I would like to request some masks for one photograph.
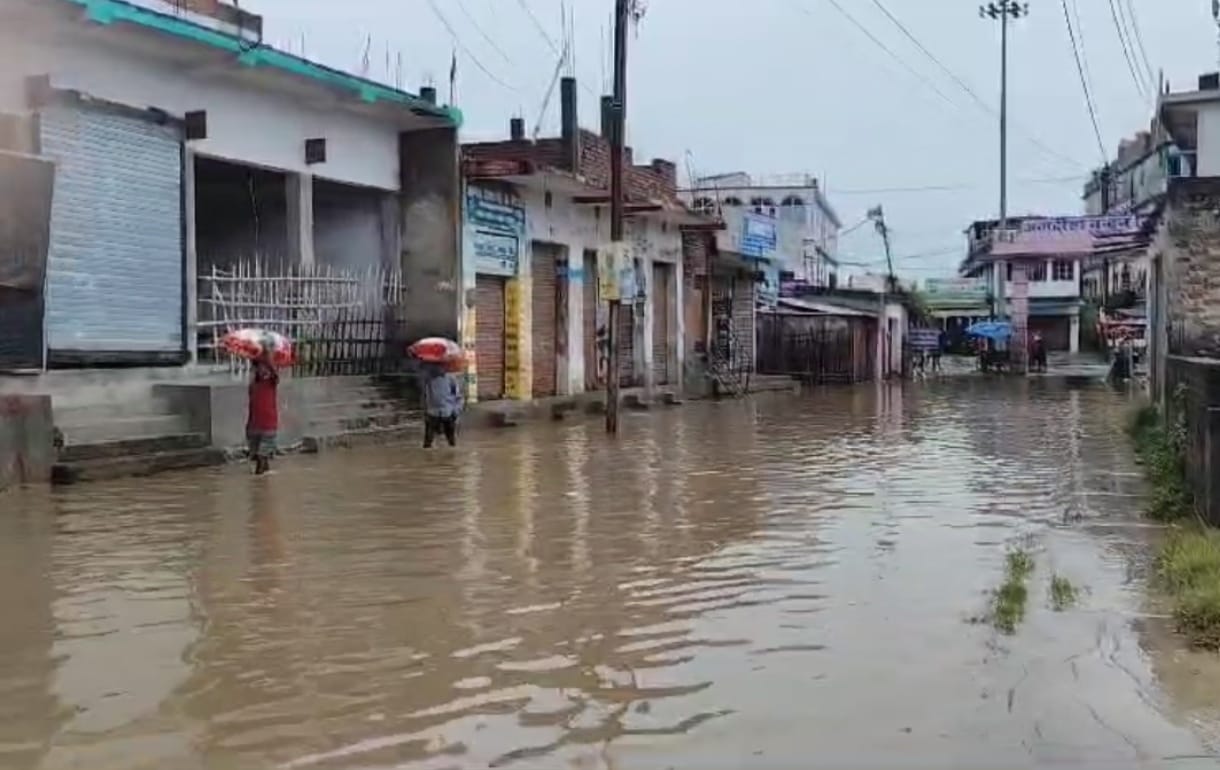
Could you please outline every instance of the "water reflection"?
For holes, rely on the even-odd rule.
[[[465,436],[458,451],[384,448],[289,460],[270,478],[255,479],[236,469],[94,486],[59,495],[10,496],[19,513],[0,517],[6,623],[0,640],[0,765],[15,767],[673,767],[834,765],[850,758],[894,765],[953,761],[1147,758],[1202,751],[1194,737],[1154,709],[1152,663],[1111,652],[1139,649],[1129,620],[1141,604],[1127,567],[1141,544],[1132,532],[1139,481],[1118,427],[1127,408],[1122,398],[1104,390],[971,379],[819,391],[803,397],[702,404],[626,417],[622,438],[608,441],[595,420]],[[1065,620],[1035,606],[1023,635],[1008,641],[963,621],[984,606],[1009,543],[1037,536],[1040,558],[1090,585],[1089,608]]]

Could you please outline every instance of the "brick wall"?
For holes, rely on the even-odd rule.
[[[513,140],[466,144],[462,146],[463,157],[478,160],[517,160],[528,161],[536,167],[547,167],[570,171],[567,163],[563,140],[558,138],[545,138],[534,141],[528,140],[517,141]]]
[[[581,128],[578,134],[579,147],[579,169],[570,169],[564,143],[560,138],[541,139],[534,141],[507,141],[463,145],[463,157],[480,160],[522,160],[530,162],[537,168],[551,168],[578,173],[596,190],[608,191],[610,187],[610,143],[598,134]],[[677,201],[676,181],[676,165],[668,161],[657,159],[646,165],[634,165],[632,149],[628,147],[625,151],[624,161],[626,166],[625,185],[628,199],[636,201],[657,200]]]
[[[1171,356],[1167,363],[1168,395],[1166,402],[1171,425],[1180,421],[1185,427],[1184,457],[1186,476],[1193,494],[1197,513],[1212,525],[1220,525],[1220,360]]]
[[[1162,262],[1165,287],[1165,319],[1170,354],[1220,357],[1220,179],[1213,178],[1175,180],[1171,183],[1164,223]]]

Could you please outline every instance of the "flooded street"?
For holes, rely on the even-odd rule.
[[[597,419],[467,434],[457,451],[393,447],[284,459],[273,477],[257,479],[236,468],[0,497],[0,768],[556,768],[1055,767],[1209,767],[1220,681],[1215,664],[1181,654],[1145,594],[1146,561],[1157,530],[1140,522],[1142,483],[1122,428],[1130,401],[1105,388],[961,378],[879,391],[872,386],[625,415],[621,439],[609,441]],[[1011,638],[978,621],[1003,577],[1005,551],[1021,544],[1035,556],[1026,619]],[[1078,606],[1057,614],[1047,598],[1052,573],[1081,588]]]

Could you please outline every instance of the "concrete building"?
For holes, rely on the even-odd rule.
[[[48,243],[38,254],[1,247],[0,251],[0,392],[52,395],[56,423],[70,443],[187,436],[192,445],[233,441],[232,434],[171,399],[152,396],[154,387],[180,382],[203,387],[203,405],[215,406],[215,392],[232,390],[239,414],[243,389],[213,354],[216,339],[228,326],[286,324],[358,307],[361,322],[386,323],[402,338],[458,334],[460,322],[460,213],[457,134],[460,112],[436,104],[433,89],[417,95],[327,67],[263,43],[261,17],[216,0],[0,0],[0,153],[53,165],[53,192],[43,225]],[[300,436],[309,412],[293,385],[284,388],[286,434]],[[326,363],[338,353],[318,348],[309,351],[314,374],[359,373]],[[337,301],[312,288],[324,277],[330,287],[358,286],[361,299]],[[368,338],[362,349],[380,352],[391,340]],[[0,221],[15,211],[12,195],[1,201]],[[300,395],[319,390],[303,382]]]
[[[1165,133],[1159,120],[1154,120],[1149,129],[1121,142],[1115,158],[1108,166],[1095,171],[1083,190],[1085,215],[1096,216],[1133,213],[1145,217],[1156,216],[1164,205],[1168,179],[1190,169],[1192,158],[1183,155]],[[1144,310],[1147,297],[1150,257],[1146,249],[1106,254],[1087,260],[1083,267],[1082,290],[1084,297],[1099,307],[1119,300]]]
[[[199,339],[197,277],[246,258],[274,271],[288,265],[326,265],[341,269],[399,265],[418,279],[441,272],[456,280],[456,112],[416,96],[328,68],[261,44],[261,18],[221,3],[100,0],[1,0],[0,5],[0,110],[11,149],[50,158],[57,166],[45,280],[28,316],[18,320],[9,306],[0,336],[42,337],[33,356],[0,362],[2,368],[183,364],[194,360]],[[419,281],[410,300],[421,328],[456,331],[456,292],[448,291],[452,310],[435,302],[435,279]]]
[[[463,254],[466,298],[462,340],[474,359],[472,395],[482,400],[528,400],[602,390],[608,375],[608,303],[598,294],[599,251],[610,242],[609,144],[604,135],[581,129],[577,123],[577,81],[561,79],[561,136],[526,140],[522,119],[512,120],[508,141],[465,144],[462,149],[466,185]],[[676,165],[663,159],[636,166],[629,147],[626,154],[626,233],[632,264],[620,319],[621,386],[681,389],[686,366],[682,227],[700,221],[676,197]]]
[[[1058,247],[1041,241],[1041,233],[1055,232],[1062,222],[1057,218],[1021,217],[1009,219],[1011,238],[1005,245],[997,247],[998,220],[977,221],[967,230],[968,254],[960,270],[963,277],[978,279],[984,283],[995,306],[995,315],[1002,318],[1014,317],[1014,304],[1024,301],[1027,308],[1027,329],[1029,335],[1041,334],[1049,350],[1079,352],[1082,297],[1081,282],[1084,262],[1090,252]]]
[[[708,326],[707,363],[723,377],[733,379],[756,370],[757,312],[774,312],[783,289],[834,287],[837,279],[839,218],[815,179],[804,174],[759,178],[738,172],[696,178],[682,194],[692,209],[720,222],[719,231],[703,233],[704,244],[695,248],[707,255]]]

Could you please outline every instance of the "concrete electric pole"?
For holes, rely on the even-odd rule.
[[[1023,5],[1012,0],[992,1],[978,8],[980,17],[999,20],[1001,25],[1001,85],[1000,108],[1000,218],[1001,230],[1006,229],[1007,219],[1007,100],[1008,46],[1008,18],[1018,19],[1029,14],[1029,4]]]
[[[627,28],[635,5],[634,0],[615,0],[613,75],[613,99],[610,144],[611,186],[611,213],[610,232],[613,254],[608,256],[614,261],[613,269],[617,270],[624,253],[624,156],[627,46]],[[608,328],[609,362],[607,376],[606,430],[610,435],[618,432],[619,405],[620,349],[619,342],[621,306],[621,294],[609,299]],[[613,281],[617,285],[618,275]]]

